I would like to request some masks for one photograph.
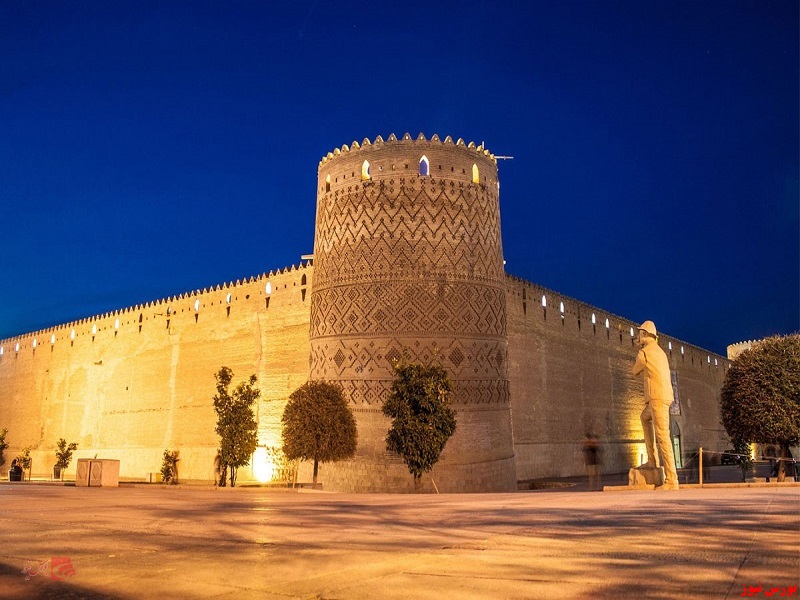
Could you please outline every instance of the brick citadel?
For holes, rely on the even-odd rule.
[[[495,157],[481,145],[407,135],[344,145],[325,156],[318,167],[317,212],[313,260],[251,278],[167,298],[0,341],[0,428],[9,428],[7,457],[31,446],[33,477],[51,475],[56,441],[62,437],[80,444],[75,456],[119,459],[121,479],[142,480],[159,470],[164,449],[179,450],[181,479],[212,482],[217,442],[213,407],[214,375],[223,364],[233,369],[237,381],[255,373],[261,393],[256,409],[259,445],[250,467],[240,470],[240,481],[270,479],[269,449],[280,446],[280,419],[289,394],[309,378],[341,382],[358,423],[359,443],[355,459],[321,466],[320,479],[327,489],[354,491],[412,491],[414,483],[401,460],[384,449],[389,420],[379,410],[391,384],[391,360],[402,356],[441,363],[453,378],[457,430],[425,484],[446,492],[511,491],[520,480],[582,474],[581,443],[589,430],[604,442],[604,471],[618,473],[638,464],[645,449],[639,416],[643,405],[641,385],[629,372],[636,353],[636,323],[505,273],[501,242],[498,175]],[[718,413],[718,397],[728,359],[663,334],[658,340],[669,357],[676,394],[672,412],[672,438],[679,463],[700,447],[721,451],[726,444]]]

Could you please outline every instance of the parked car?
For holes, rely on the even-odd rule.
[[[739,454],[733,449],[728,449],[721,455],[720,462],[721,465],[738,465],[742,460]]]

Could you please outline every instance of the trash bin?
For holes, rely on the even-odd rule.
[[[8,475],[10,483],[11,482],[21,482],[22,480],[22,471],[20,470],[15,470],[13,469],[8,471]]]

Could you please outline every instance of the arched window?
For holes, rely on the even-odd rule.
[[[472,169],[472,182],[477,184],[480,183],[479,169],[478,168],[476,164],[473,164]]]
[[[329,173],[326,177],[325,184],[325,193],[330,192],[331,182],[331,178]]]
[[[423,155],[420,160],[419,165],[419,176],[429,176],[429,161],[427,157]]]
[[[362,163],[361,176],[362,181],[363,181],[371,179],[370,170],[370,163],[366,160]]]
[[[307,278],[306,274],[303,274],[301,278],[301,286],[303,286],[307,285]]]
[[[592,313],[591,317],[591,321],[593,325],[596,324],[596,318],[595,313]]]
[[[547,304],[546,297],[544,294],[542,297],[541,303],[542,307],[545,307],[546,309]]]

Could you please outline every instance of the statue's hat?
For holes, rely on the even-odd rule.
[[[637,329],[645,331],[654,337],[657,337],[657,331],[654,322],[650,320],[646,320],[642,325]]]

